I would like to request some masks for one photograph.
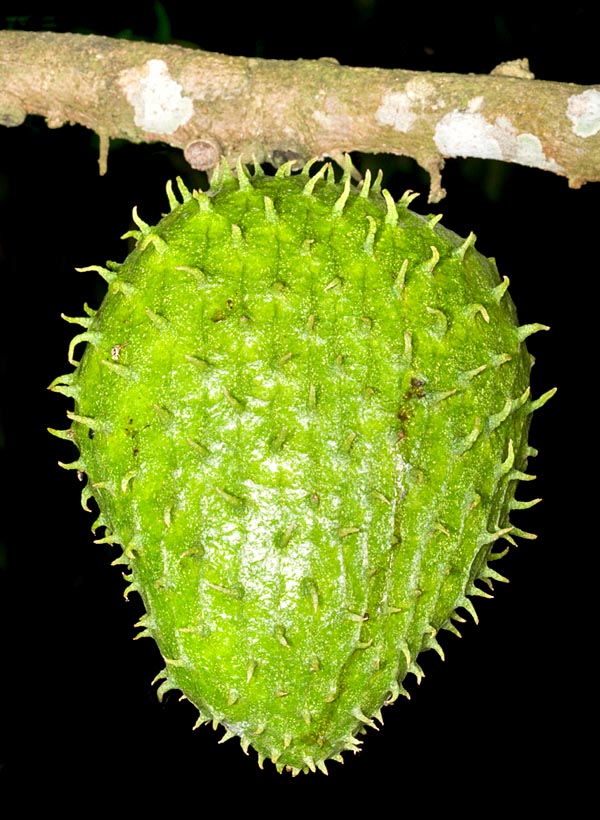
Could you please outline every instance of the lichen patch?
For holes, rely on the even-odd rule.
[[[119,77],[120,84],[127,99],[134,109],[134,121],[137,126],[149,132],[155,133],[172,134],[192,117],[194,110],[192,99],[183,95],[181,85],[170,76],[168,65],[162,60],[150,59],[143,66],[124,70]]]
[[[416,113],[412,109],[412,101],[407,93],[403,92],[389,92],[383,96],[381,104],[376,112],[375,117],[378,122],[383,125],[390,125],[397,131],[404,133],[410,131],[417,117]]]
[[[435,87],[424,79],[415,79],[406,83],[405,90],[401,92],[395,91],[384,94],[375,115],[377,122],[383,125],[390,125],[397,131],[405,133],[411,130],[418,115],[426,109],[436,110],[440,105],[435,98]]]
[[[560,171],[560,167],[554,160],[550,160],[545,156],[541,142],[537,136],[529,133],[523,133],[516,136],[514,161],[520,164],[535,167],[542,168],[547,170]]]
[[[439,151],[446,156],[465,156],[508,161],[561,173],[562,168],[555,160],[546,156],[540,139],[533,134],[525,132],[519,134],[507,117],[499,117],[492,123],[478,112],[480,105],[472,105],[467,112],[455,110],[444,116],[437,125],[433,139]]]
[[[327,130],[333,130],[336,125],[336,120],[335,116],[329,114],[319,110],[313,110],[313,117],[318,124],[323,128]]]
[[[600,131],[600,92],[594,89],[588,89],[582,93],[570,96],[567,103],[567,116],[570,120],[572,124],[572,130],[576,135],[584,138],[593,136]]]
[[[344,139],[353,126],[352,122],[353,112],[348,111],[344,104],[332,94],[321,93],[317,95],[316,102],[317,108],[313,111],[312,116],[322,130],[328,132],[329,136],[335,135],[338,138]],[[295,132],[291,128],[287,136],[292,138]]]

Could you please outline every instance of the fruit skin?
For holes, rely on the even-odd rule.
[[[293,773],[326,768],[325,761],[359,749],[358,733],[381,717],[380,708],[405,692],[401,682],[409,672],[421,677],[417,654],[430,647],[443,654],[436,635],[442,629],[455,630],[461,608],[476,616],[470,596],[487,595],[476,583],[504,579],[489,566],[497,540],[529,535],[509,525],[509,510],[535,504],[513,500],[533,450],[526,443],[530,416],[554,391],[532,402],[529,392],[530,357],[523,340],[544,325],[518,326],[514,307],[493,263],[445,228],[410,211],[408,194],[397,204],[367,178],[359,191],[352,188],[349,164],[339,184],[327,165],[311,177],[310,164],[297,176],[285,165],[273,179],[257,169],[251,178],[240,164],[236,180],[224,167],[207,194],[181,188],[182,205],[168,188],[171,212],[152,229],[135,215],[137,246],[123,264],[96,268],[110,283],[101,308],[78,320],[86,329],[71,342],[70,361],[78,344],[88,342],[80,365],[50,386],[76,400],[69,430],[58,433],[78,445],[80,457],[68,466],[88,475],[83,504],[93,495],[102,513],[94,526],[107,528],[101,541],[122,544],[130,591],[138,591],[146,608],[141,634],[155,638],[166,664],[158,695],[176,687],[199,708],[201,722],[222,723],[229,736]]]

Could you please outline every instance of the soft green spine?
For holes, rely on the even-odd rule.
[[[155,637],[166,663],[159,692],[178,687],[199,709],[201,719],[216,722],[280,768],[310,771],[361,743],[355,735],[401,692],[406,673],[421,674],[416,658],[423,648],[441,649],[436,636],[462,606],[475,615],[469,596],[485,593],[475,582],[502,579],[487,565],[498,538],[511,539],[508,518],[517,479],[525,477],[528,421],[535,404],[528,395],[530,357],[522,340],[541,326],[518,328],[514,308],[493,264],[449,231],[374,192],[357,196],[346,173],[342,184],[308,175],[223,179],[208,195],[182,190],[184,200],[153,229],[138,220],[137,247],[123,264],[104,271],[110,293],[79,339],[88,342],[82,363],[57,386],[77,401],[70,434],[81,451],[74,465],[88,474],[88,490],[98,500],[107,540],[122,543],[131,586],[145,603],[144,634]]]

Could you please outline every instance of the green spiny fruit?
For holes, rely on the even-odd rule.
[[[81,455],[70,467],[88,475],[82,503],[95,496],[105,534],[99,542],[120,543],[129,587],[144,599],[143,634],[155,638],[166,663],[158,695],[177,688],[199,709],[199,722],[222,723],[226,739],[235,736],[283,770],[326,770],[325,762],[359,746],[357,735],[381,717],[381,708],[405,692],[402,682],[409,672],[420,678],[419,653],[431,648],[442,654],[437,634],[475,611],[470,597],[487,594],[478,584],[504,580],[489,564],[500,555],[496,541],[531,536],[510,525],[508,512],[537,503],[513,498],[517,481],[527,479],[529,417],[554,391],[532,401],[529,389],[531,358],[523,341],[543,325],[518,325],[512,302],[493,262],[475,251],[473,234],[464,241],[438,224],[410,211],[408,193],[397,203],[368,176],[354,189],[349,164],[340,183],[327,164],[311,176],[310,164],[295,176],[286,165],[273,178],[238,167],[237,179],[223,166],[206,194],[179,186],[182,204],[168,187],[171,212],[152,228],[134,214],[136,247],[123,264],[97,269],[109,284],[101,309],[75,321],[85,328],[70,344],[69,359],[76,369],[50,386],[75,400],[70,429],[57,433],[77,444]],[[86,342],[82,362],[74,362],[75,347]]]

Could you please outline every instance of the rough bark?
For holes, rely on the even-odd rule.
[[[431,176],[430,201],[442,199],[441,172],[446,157],[492,158],[540,168],[565,176],[573,188],[600,179],[600,87],[534,80],[525,59],[502,64],[489,75],[459,75],[341,66],[331,59],[286,61],[224,56],[193,49],[86,35],[0,31],[0,124],[19,126],[29,113],[44,116],[50,128],[76,122],[96,131],[101,139],[100,170],[105,171],[110,138],[121,138],[136,142],[163,142],[182,149],[193,168],[210,171],[222,154],[232,161],[269,161],[276,165],[290,159],[305,160],[313,156],[339,157],[344,152],[389,153],[413,157]]]

